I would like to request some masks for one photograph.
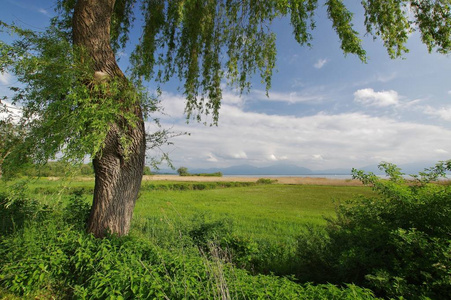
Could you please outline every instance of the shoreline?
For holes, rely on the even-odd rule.
[[[259,179],[264,178],[268,178],[272,180],[276,180],[275,184],[284,184],[307,185],[328,185],[351,186],[360,186],[364,185],[358,180],[346,179],[337,179],[321,177],[303,177],[289,176],[285,177],[253,176],[252,177],[248,176],[244,177],[240,176],[214,177],[202,176],[190,176],[168,175],[143,175],[143,181],[170,181],[193,182],[255,182]]]

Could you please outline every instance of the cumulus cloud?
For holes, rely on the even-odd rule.
[[[319,59],[314,65],[314,66],[316,69],[320,69],[323,68],[328,61],[328,59]]]
[[[176,148],[170,153],[175,166],[181,165],[193,168],[202,167],[225,167],[244,163],[259,166],[271,165],[282,159],[286,162],[314,169],[345,168],[360,167],[378,163],[383,160],[400,164],[418,161],[447,159],[449,154],[435,149],[451,149],[451,130],[439,126],[427,125],[411,122],[403,122],[385,117],[374,117],[360,112],[333,114],[320,113],[303,117],[280,115],[269,115],[261,113],[243,111],[240,107],[224,104],[220,114],[220,123],[218,127],[210,127],[195,123],[187,124],[183,122],[170,123],[175,130],[191,132],[190,136],[179,137],[174,141]],[[183,106],[183,101],[177,104]]]
[[[367,89],[363,89],[357,90],[354,94],[354,101],[368,106],[384,107],[391,106],[397,106],[399,103],[399,96],[397,92],[393,90],[377,92],[370,88],[365,88]]]
[[[451,121],[451,106],[444,107],[438,108],[434,108],[430,106],[427,106],[424,108],[424,112],[429,115],[436,116],[443,120],[447,121]]]

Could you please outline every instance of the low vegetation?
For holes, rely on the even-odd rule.
[[[396,166],[385,164],[389,180],[383,180],[371,174],[355,171],[354,175],[370,187],[317,186],[244,183],[206,183],[202,188],[191,182],[145,182],[138,200],[130,236],[123,238],[111,237],[96,239],[85,233],[84,228],[89,211],[89,196],[93,185],[92,181],[61,182],[44,180],[17,181],[0,191],[0,296],[11,299],[20,298],[131,299],[135,298],[162,299],[372,299],[376,297],[414,299],[446,299],[451,293],[451,220],[451,185],[433,183],[451,165],[441,164],[411,181],[405,181]]]
[[[108,237],[104,239],[97,239],[85,233],[83,229],[89,208],[81,191],[69,192],[66,205],[61,201],[50,206],[30,199],[25,194],[11,202],[4,194],[1,199],[2,203],[2,217],[0,257],[0,283],[2,287],[2,295],[6,297],[45,298],[106,299],[248,299],[328,299],[333,298],[344,299],[358,296],[363,299],[373,299],[373,292],[351,284],[341,288],[331,284],[316,285],[298,284],[289,278],[261,275],[253,275],[236,265],[232,260],[230,251],[223,243],[233,246],[233,254],[240,254],[243,246],[247,247],[249,241],[226,237],[227,228],[221,222],[193,222],[192,226],[186,229],[186,235],[178,236],[174,245],[158,244],[145,237],[146,232],[140,232],[135,227],[135,232],[126,238]],[[160,233],[160,240],[168,231]]]
[[[187,168],[185,167],[181,167],[177,169],[177,174],[178,172],[179,176],[193,176],[210,177],[221,177],[224,175],[220,172],[208,173],[189,173]]]

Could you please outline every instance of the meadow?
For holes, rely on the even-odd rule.
[[[208,184],[203,190],[176,190],[164,189],[165,186],[171,186],[171,182],[161,182],[160,187],[155,190],[148,191],[149,182],[144,182],[141,194],[137,202],[135,210],[135,224],[143,221],[154,222],[150,227],[158,228],[168,223],[188,223],[197,217],[203,217],[205,222],[213,222],[228,219],[233,227],[233,232],[240,235],[245,235],[253,239],[275,242],[290,240],[296,237],[299,233],[300,228],[307,224],[318,225],[326,225],[325,217],[332,217],[338,204],[359,195],[368,195],[373,194],[369,187],[341,186],[293,185],[273,184],[259,184],[240,187],[222,187],[208,188]]]
[[[8,299],[281,299],[373,299],[377,297],[419,299],[444,299],[451,291],[449,219],[451,208],[450,185],[430,183],[426,180],[417,183],[407,182],[393,174],[389,181],[363,174],[357,174],[368,186],[341,183],[324,185],[281,184],[268,179],[241,182],[219,181],[144,181],[135,209],[130,236],[120,238],[113,236],[97,240],[84,232],[93,190],[93,179],[88,177],[67,179],[47,178],[34,179],[24,178],[0,185],[0,297]]]
[[[159,232],[174,228],[175,224],[184,228],[197,220],[208,223],[222,222],[228,222],[229,230],[236,234],[248,237],[254,240],[265,241],[269,243],[284,243],[292,241],[299,235],[299,231],[307,225],[318,226],[326,224],[326,218],[334,216],[338,205],[361,195],[367,196],[374,195],[370,188],[364,186],[344,185],[339,180],[335,186],[332,181],[328,185],[270,184],[272,180],[262,181],[267,183],[256,183],[257,180],[249,181],[203,182],[201,178],[199,181],[158,181],[145,180],[142,185],[140,195],[137,201],[134,214],[132,230],[137,234],[148,233],[147,238],[156,239],[160,236]],[[26,184],[27,197],[32,197],[49,206],[59,202],[66,203],[75,192],[79,193],[86,203],[90,203],[94,186],[93,178],[63,179],[51,178],[44,178],[20,181],[9,184],[11,192],[22,191],[22,184]],[[6,192],[6,186],[0,192]],[[318,182],[322,181],[321,177]]]

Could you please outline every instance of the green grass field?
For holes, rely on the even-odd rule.
[[[240,184],[208,183],[197,183],[197,189],[189,182],[145,181],[135,208],[133,224],[137,227],[142,227],[145,222],[147,227],[154,226],[154,231],[172,224],[186,224],[197,218],[202,218],[207,222],[212,222],[227,219],[233,227],[233,232],[259,240],[266,239],[273,241],[290,239],[296,236],[304,224],[322,225],[326,223],[324,217],[334,216],[335,206],[358,195],[369,195],[373,192],[367,187],[359,186],[327,186],[270,184],[241,186],[233,187]],[[43,178],[26,181],[28,197],[37,199],[50,205],[58,201],[66,202],[73,191],[81,191],[87,202],[92,201],[93,180],[79,180],[75,179],[63,180],[51,180]],[[20,190],[17,186],[22,186],[22,181],[0,186],[0,192]]]
[[[176,182],[160,181],[144,181],[133,217],[131,235],[147,239],[158,245],[175,250],[183,246],[183,240],[196,229],[206,235],[233,236],[234,240],[261,253],[272,253],[267,257],[260,256],[259,272],[273,272],[281,275],[291,273],[291,259],[295,254],[298,236],[308,226],[322,226],[326,224],[325,217],[334,217],[336,206],[360,195],[371,195],[372,191],[369,187],[357,186],[291,185],[277,184]],[[84,200],[88,203],[92,202],[93,180],[76,180],[56,181],[43,179],[29,181],[27,190],[30,198],[36,198],[50,206],[57,202],[66,203],[74,192],[82,193]]]
[[[50,178],[18,180],[0,185],[0,235],[2,239],[0,250],[0,297],[12,299],[16,296],[37,297],[110,299],[112,294],[122,298],[177,299],[224,299],[222,292],[238,299],[373,299],[375,295],[389,298],[424,299],[445,299],[449,292],[449,228],[450,196],[449,185],[382,180],[375,177],[373,187],[338,185],[296,185],[247,182],[198,182],[144,181],[136,205],[130,235],[126,237],[109,236],[104,239],[96,239],[85,231],[94,184],[92,179],[55,180]]]
[[[226,218],[232,220],[235,233],[242,234],[257,239],[267,238],[274,239],[284,239],[293,237],[299,232],[299,227],[308,223],[318,225],[325,224],[324,217],[329,217],[333,215],[335,206],[340,202],[351,199],[357,195],[371,193],[370,189],[365,187],[326,186],[286,185],[272,184],[274,185],[259,185],[244,187],[221,188],[204,190],[170,191],[163,191],[159,190],[143,192],[137,202],[134,217],[137,220],[141,219],[154,220],[162,222],[186,222],[202,214],[207,221],[216,221]]]

